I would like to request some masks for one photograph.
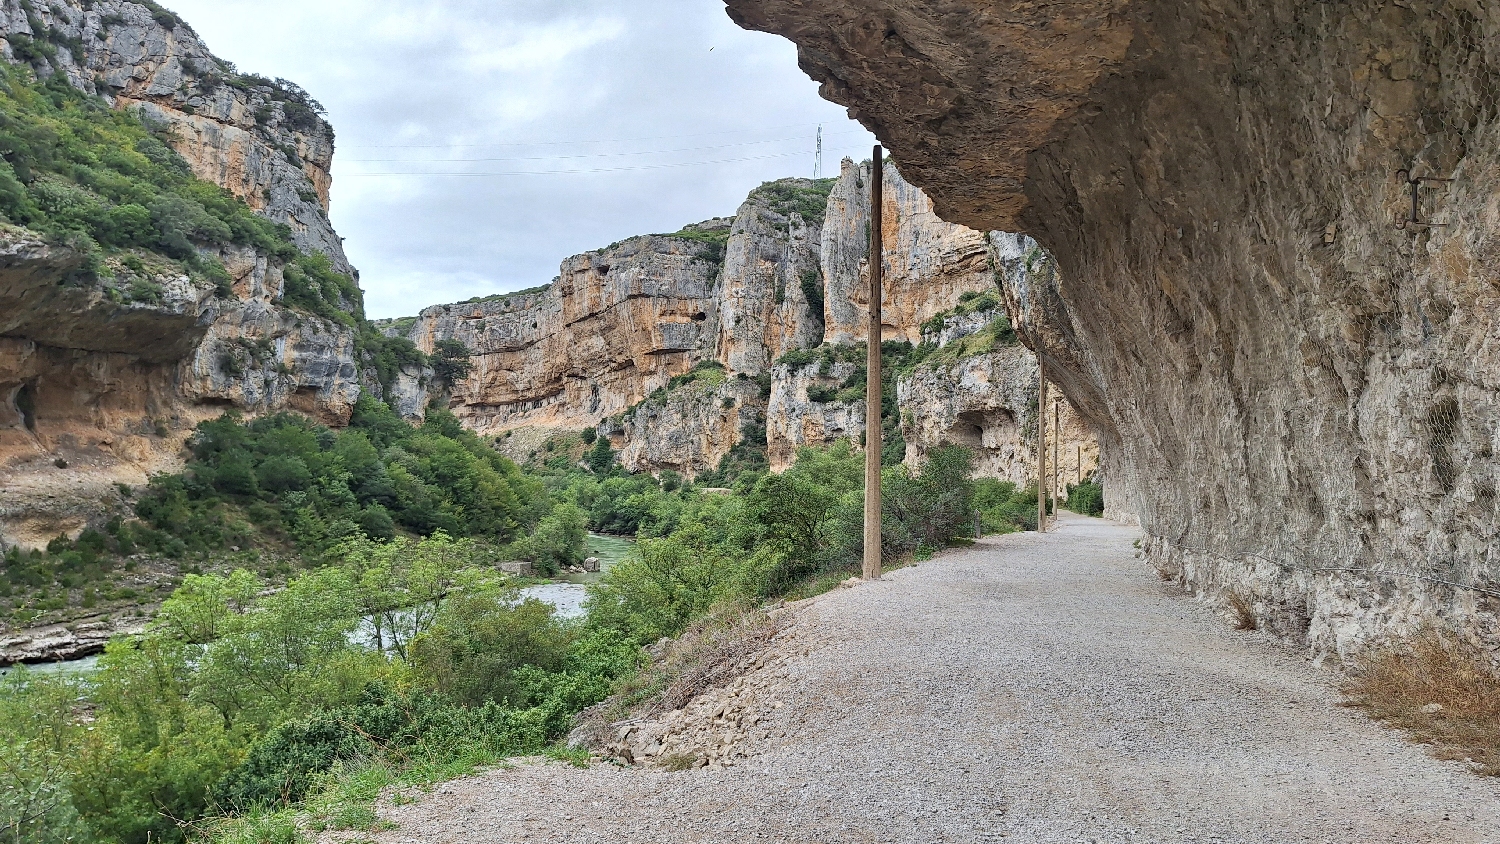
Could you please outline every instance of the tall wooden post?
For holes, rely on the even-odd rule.
[[[1044,366],[1038,356],[1039,388],[1037,427],[1038,504],[1038,532],[1045,533],[1047,529],[1047,457],[1046,448],[1047,438],[1046,434],[1047,422],[1046,405],[1048,392]]]
[[[1056,515],[1063,490],[1063,484],[1060,466],[1060,442],[1061,438],[1060,415],[1060,401],[1054,400],[1053,405],[1054,412],[1053,417],[1053,458],[1051,466],[1052,471],[1053,511]]]
[[[865,451],[866,466],[865,477],[864,548],[863,577],[867,580],[880,580],[882,566],[881,551],[882,485],[881,472],[882,442],[882,393],[881,348],[883,337],[882,297],[883,291],[883,147],[876,145],[872,157],[872,168],[869,267],[869,326],[867,336],[867,397]]]
[[[1077,484],[1080,485],[1083,483],[1081,445],[1078,445],[1076,458],[1077,464]]]

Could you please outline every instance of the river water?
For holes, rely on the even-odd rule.
[[[521,590],[522,598],[533,598],[554,605],[558,617],[566,619],[580,618],[586,613],[583,607],[587,583],[598,579],[596,574],[582,577],[580,582],[556,582],[525,587]],[[588,553],[601,559],[601,569],[607,569],[625,557],[634,545],[633,541],[617,537],[589,534]],[[98,662],[98,655],[82,659],[53,663],[46,663],[28,666],[28,670],[39,673],[85,673],[92,670]],[[0,667],[0,677],[11,669]]]

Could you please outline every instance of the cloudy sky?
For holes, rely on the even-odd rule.
[[[637,234],[674,231],[686,223],[732,214],[749,190],[764,181],[793,175],[812,176],[817,126],[825,131],[825,173],[836,174],[841,156],[868,157],[873,138],[816,93],[816,86],[797,69],[793,45],[779,37],[743,31],[731,23],[717,0],[168,0],[218,54],[246,71],[296,81],[324,104],[338,135],[332,217],[361,276],[372,318],[413,314],[423,307],[550,282],[563,258]]]

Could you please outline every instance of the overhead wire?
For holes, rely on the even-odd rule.
[[[344,163],[441,163],[474,162],[539,161],[555,161],[595,158],[633,157],[684,152],[708,151],[780,143],[801,142],[807,139],[802,137],[793,137],[755,141],[751,141],[732,144],[672,149],[608,153],[590,153],[562,156],[518,157],[497,157],[446,159],[383,158],[377,159],[344,159]],[[856,132],[832,133],[833,135],[858,134]]]
[[[487,171],[445,172],[417,171],[409,172],[341,173],[339,178],[383,176],[509,176],[591,174],[654,170],[736,163],[786,158],[801,157],[810,154],[806,152],[795,152],[768,155],[699,162],[683,162],[608,168],[596,168],[542,171],[523,171],[501,172]]]
[[[343,149],[424,149],[544,146],[560,146],[602,143],[627,143],[651,140],[670,140],[683,138],[706,137],[729,134],[746,134],[757,132],[799,128],[814,129],[816,124],[789,124],[773,127],[761,127],[757,129],[727,130],[714,132],[653,136],[621,139],[597,139],[570,141],[501,142],[474,144],[404,144],[382,145],[342,145]]]

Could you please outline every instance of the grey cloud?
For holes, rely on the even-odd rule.
[[[550,281],[563,258],[634,234],[675,230],[685,223],[731,213],[751,188],[772,178],[811,174],[814,128],[821,123],[828,135],[825,171],[836,174],[840,155],[866,156],[873,140],[838,107],[817,98],[815,85],[796,68],[795,50],[786,40],[735,28],[717,0],[554,1],[402,0],[178,0],[173,5],[219,54],[249,71],[296,80],[325,104],[338,133],[333,218],[362,274],[372,317],[410,314],[427,305],[532,286]],[[615,172],[518,176],[368,176],[373,173],[537,172],[578,169]],[[727,162],[706,166],[628,169],[709,160]],[[535,160],[440,162],[443,158]]]

